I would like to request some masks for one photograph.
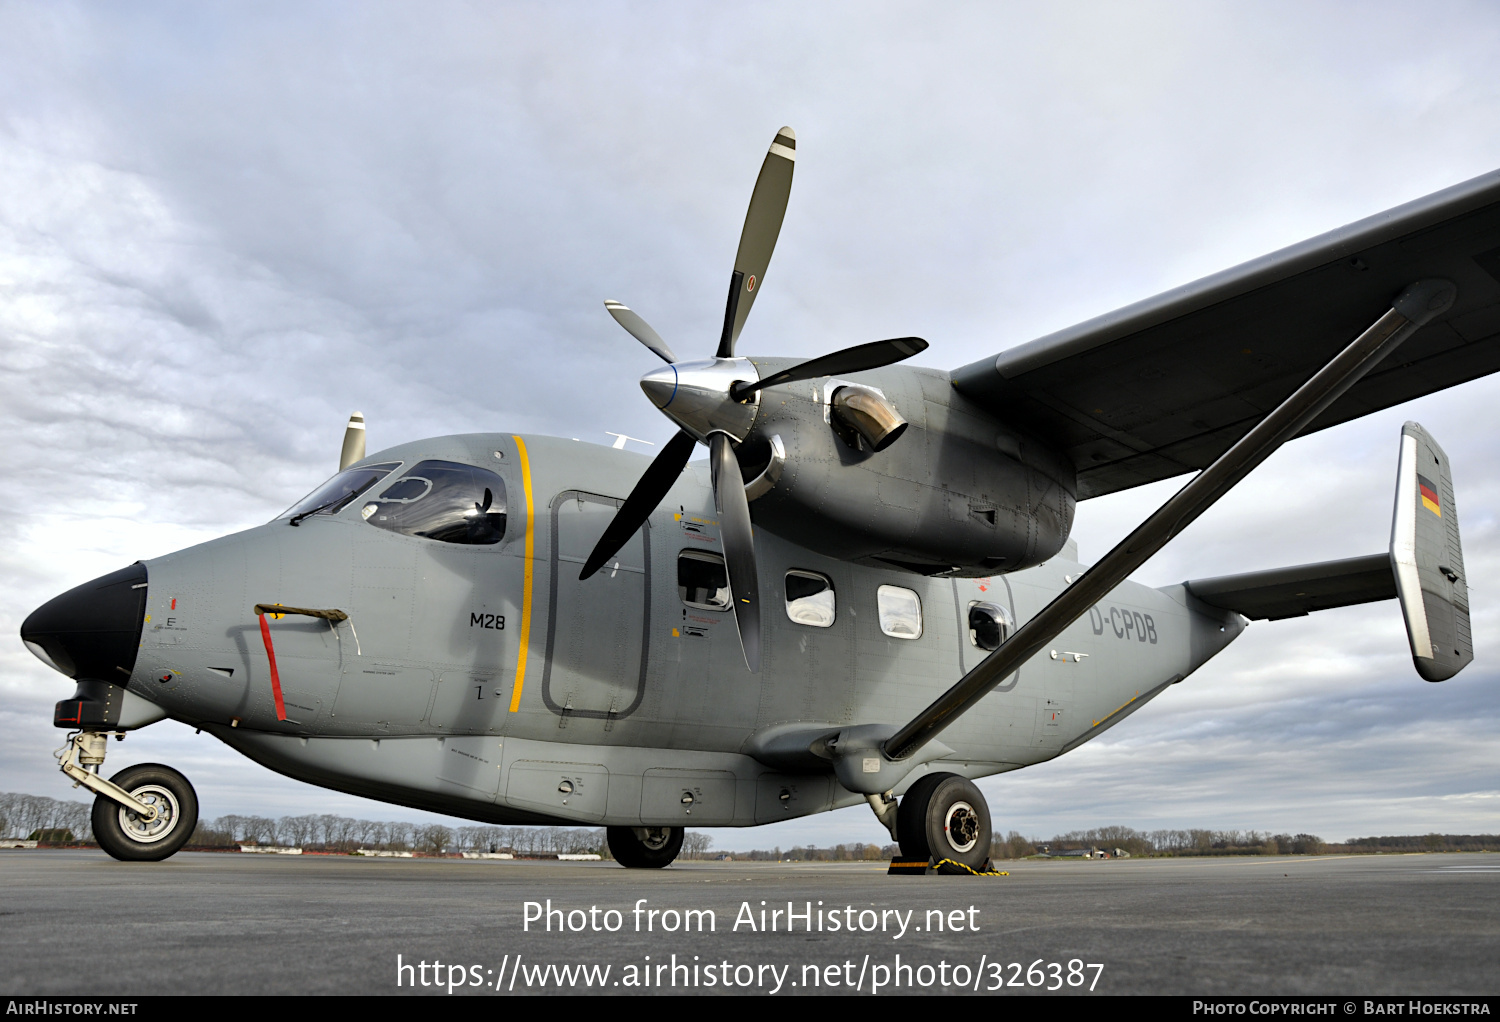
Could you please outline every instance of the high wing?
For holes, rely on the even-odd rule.
[[[1500,171],[1495,171],[1369,218],[953,371],[953,387],[997,416],[1058,446],[1078,468],[1079,498],[1098,496],[1206,467],[1390,306],[1391,298],[1419,278],[1446,278],[1458,286],[1457,300],[1447,312],[1427,324],[1303,430],[1302,435],[1500,370]]]

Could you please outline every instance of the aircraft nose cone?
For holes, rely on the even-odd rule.
[[[675,366],[670,364],[643,375],[640,382],[641,387],[651,401],[659,408],[665,409],[675,396],[678,388],[678,373]]]
[[[122,683],[132,671],[139,648],[146,603],[147,573],[144,565],[138,563],[69,590],[34,610],[21,626],[21,639],[35,655],[62,673],[75,679],[90,678]]]

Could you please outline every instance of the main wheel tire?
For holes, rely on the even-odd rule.
[[[930,859],[933,851],[928,843],[925,821],[928,801],[932,791],[944,778],[956,776],[948,773],[930,773],[918,778],[900,799],[897,811],[897,839],[904,859],[913,861]]]
[[[977,787],[966,778],[952,773],[937,773],[922,777],[911,786],[898,808],[898,837],[903,853],[916,859],[927,858],[936,861],[947,859],[978,870],[988,861],[992,835],[991,820],[986,800]]]
[[[685,831],[683,827],[636,827],[610,826],[606,832],[608,846],[615,860],[627,868],[662,868],[670,864],[680,852],[684,841]]]
[[[186,843],[196,828],[198,817],[198,801],[193,787],[181,773],[161,764],[139,764],[120,771],[110,778],[112,782],[142,801],[158,807],[158,817],[152,821],[144,821],[139,814],[102,795],[96,797],[91,816],[94,835],[101,848],[116,859],[124,861],[159,861],[172,855]]]

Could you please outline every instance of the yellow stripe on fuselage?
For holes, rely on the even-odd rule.
[[[1440,506],[1435,502],[1424,495],[1421,498],[1424,507],[1441,518],[1441,513]]]
[[[522,693],[527,662],[533,597],[533,567],[534,545],[533,504],[532,487],[526,446],[520,436],[512,435],[517,445],[521,468],[526,515],[524,545],[524,584],[520,634],[514,686],[509,709],[512,713],[518,710]]]

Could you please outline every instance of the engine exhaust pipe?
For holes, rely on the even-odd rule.
[[[885,397],[871,388],[850,384],[838,388],[832,396],[830,417],[844,440],[857,449],[860,439],[874,452],[883,451],[896,441],[909,425]]]

